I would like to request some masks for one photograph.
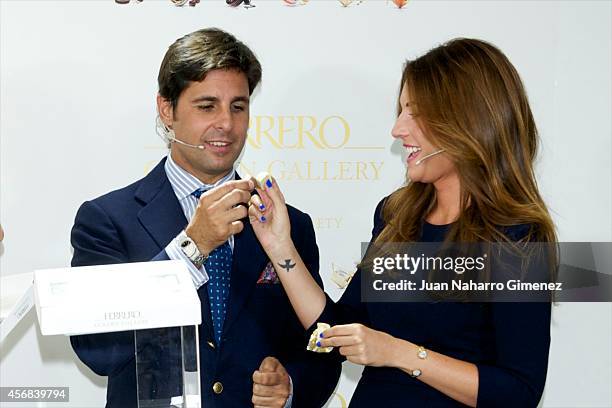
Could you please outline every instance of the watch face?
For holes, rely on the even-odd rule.
[[[180,243],[180,246],[183,252],[190,258],[194,256],[196,252],[196,247],[194,243],[190,240],[186,239]]]

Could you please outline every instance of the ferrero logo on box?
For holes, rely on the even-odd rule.
[[[112,311],[110,312],[105,312],[104,315],[104,320],[124,320],[137,319],[141,317],[141,312],[139,311]]]

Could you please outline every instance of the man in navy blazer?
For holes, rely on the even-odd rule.
[[[259,406],[264,407],[321,407],[335,389],[341,369],[338,363],[306,350],[305,334],[248,221],[246,206],[254,186],[252,180],[241,180],[232,168],[245,144],[249,118],[249,98],[262,77],[260,64],[249,48],[231,35],[218,29],[204,29],[184,36],[170,46],[161,65],[158,80],[158,129],[168,143],[171,152],[144,178],[128,186],[84,203],[77,213],[71,237],[74,253],[72,265],[77,266],[178,259],[187,264],[201,301],[202,323],[199,327],[200,346],[202,406],[208,408]],[[108,376],[107,407],[126,408],[137,406],[137,394],[133,331],[71,337],[71,344],[81,360],[99,375]],[[323,286],[318,271],[319,258],[312,222],[307,214],[289,207],[294,242],[316,281]]]

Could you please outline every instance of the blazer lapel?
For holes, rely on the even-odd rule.
[[[138,218],[142,226],[150,235],[157,244],[160,250],[166,247],[171,240],[187,225],[187,221],[184,215],[181,207],[168,180],[161,187],[157,195],[143,207],[138,214]]]

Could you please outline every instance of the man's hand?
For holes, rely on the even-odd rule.
[[[258,370],[253,373],[253,392],[252,401],[255,408],[280,408],[284,407],[290,392],[290,381],[289,376],[282,364],[275,357],[266,357],[262,362]]]
[[[232,235],[239,233],[244,227],[241,220],[247,216],[247,204],[250,198],[250,192],[255,187],[252,180],[236,180],[227,182],[206,192],[201,196],[193,217],[185,231],[188,236],[194,241],[202,254],[208,254],[221,245]]]

